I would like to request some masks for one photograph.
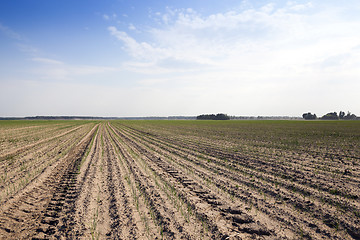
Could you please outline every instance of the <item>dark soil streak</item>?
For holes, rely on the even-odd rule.
[[[30,238],[36,234],[44,232],[45,236],[55,234],[56,230],[55,226],[59,223],[61,219],[57,219],[57,214],[53,212],[58,212],[65,206],[71,206],[76,196],[76,191],[73,184],[77,180],[74,180],[74,173],[94,134],[96,127],[94,127],[90,134],[84,138],[82,142],[72,149],[64,160],[58,164],[51,175],[39,186],[34,187],[31,191],[24,194],[19,200],[6,210],[1,215],[7,218],[1,221],[0,229],[4,229],[6,233],[11,233],[11,235],[7,235],[0,232],[5,237],[9,239],[19,239]],[[40,226],[44,224],[50,226],[45,230]],[[22,221],[18,221],[16,216],[21,216]],[[33,204],[30,208],[26,206],[29,203]]]

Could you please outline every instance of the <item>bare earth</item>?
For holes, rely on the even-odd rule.
[[[155,134],[142,130],[109,122],[68,127],[64,131],[54,126],[43,130],[44,137],[10,147],[2,146],[0,158],[0,169],[4,176],[1,181],[0,239],[303,239],[360,239],[360,223],[357,215],[360,208],[359,197],[360,178],[359,171],[343,172],[352,176],[346,181],[334,179],[330,184],[320,170],[317,176],[311,171],[313,160],[308,156],[303,156],[301,161],[309,161],[306,166],[299,162],[299,156],[292,156],[290,152],[284,152],[284,159],[292,159],[289,164],[278,165],[281,157],[265,163],[259,154],[258,160],[243,157],[239,154],[219,150],[222,143],[203,140],[193,142],[163,134]],[[342,186],[347,189],[349,197],[325,192],[320,186],[327,189],[333,186]],[[21,132],[39,127],[27,127],[16,132],[22,140]],[[290,179],[280,177],[280,173],[289,173]],[[36,133],[30,132],[26,136],[37,137]],[[294,182],[290,178],[302,179]]]

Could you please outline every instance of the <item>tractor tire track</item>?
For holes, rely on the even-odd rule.
[[[212,191],[200,183],[200,185],[197,180],[189,177],[183,172],[164,161],[160,158],[152,154],[139,145],[137,141],[136,142],[129,138],[122,132],[115,130],[117,134],[123,138],[133,149],[133,151],[137,151],[147,158],[148,166],[152,168],[152,170],[162,176],[165,181],[174,183],[177,188],[180,197],[193,208],[198,219],[202,222],[206,222],[213,239],[224,239],[231,236],[245,237],[249,237],[249,235],[258,235],[263,237],[271,235],[271,232],[265,228],[262,224],[256,222],[249,216],[231,203],[227,201],[217,193]]]
[[[61,207],[63,204],[63,193],[68,194],[70,202],[73,198],[73,188],[67,188],[67,184],[73,180],[73,171],[76,166],[83,155],[95,131],[95,126],[90,133],[76,146],[72,149],[63,161],[57,164],[57,165],[45,180],[9,203],[8,206],[3,207],[3,211],[0,212],[0,236],[9,239],[20,239],[31,238],[37,231],[42,222],[47,222],[46,215],[48,207],[53,205],[54,200],[59,203],[57,207]],[[55,222],[48,222],[52,226]]]

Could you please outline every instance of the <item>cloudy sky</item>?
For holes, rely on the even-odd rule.
[[[46,0],[0,0],[0,116],[69,115],[116,116],[150,116],[193,115],[223,112],[231,115],[252,116],[269,116],[278,115],[301,116],[303,112],[311,111],[320,116],[331,111],[350,111],[360,116],[360,4],[358,0],[269,1],[201,0]]]

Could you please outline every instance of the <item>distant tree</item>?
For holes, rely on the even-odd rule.
[[[228,115],[221,113],[220,113],[216,115],[215,120],[230,120],[230,117]]]
[[[345,114],[345,112],[341,111],[339,113],[339,118],[342,119],[344,118]]]
[[[332,112],[328,113],[321,117],[321,119],[326,120],[339,120],[339,117],[336,112]]]
[[[311,114],[311,112],[307,112],[309,113],[305,113],[301,116],[306,120],[312,120],[317,119],[317,118],[316,114]]]
[[[228,115],[221,113],[217,114],[204,114],[197,116],[196,120],[230,120],[230,117]]]
[[[198,116],[197,115],[197,120],[211,120],[215,118],[215,115],[213,114],[203,114]]]
[[[343,119],[348,120],[356,120],[357,118],[358,117],[354,114],[350,114],[352,113],[348,111],[347,115],[344,116]]]

